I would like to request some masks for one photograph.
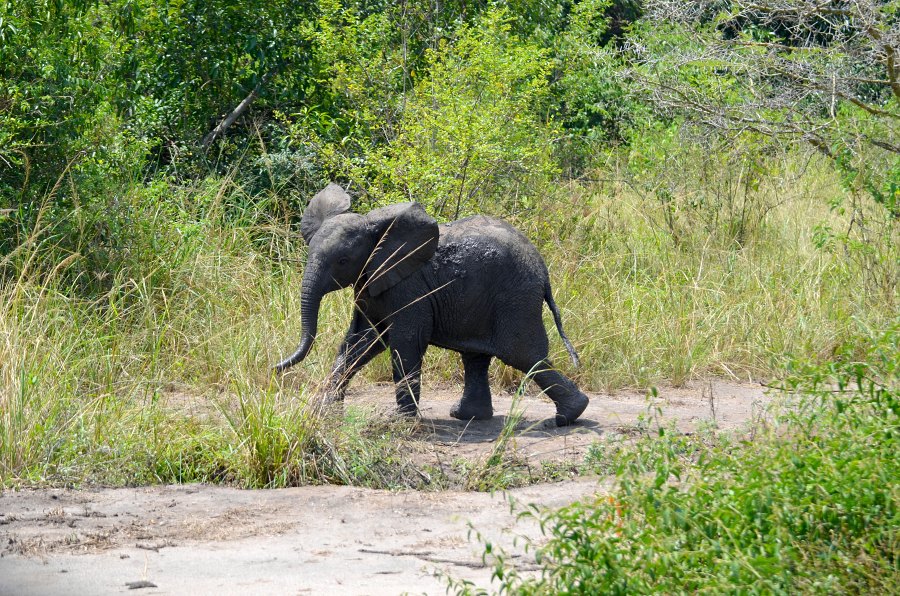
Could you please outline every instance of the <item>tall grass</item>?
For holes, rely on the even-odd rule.
[[[24,275],[6,278],[0,286],[0,473],[3,482],[116,483],[205,480],[263,486],[332,481],[384,485],[413,482],[400,465],[386,471],[377,461],[399,461],[400,441],[411,429],[402,425],[370,436],[393,439],[367,441],[368,424],[320,410],[316,397],[351,315],[352,301],[347,291],[327,296],[322,305],[317,343],[308,359],[281,378],[273,377],[270,366],[295,347],[300,335],[299,294],[304,249],[298,235],[283,223],[259,217],[265,198],[250,197],[227,177],[180,189],[163,182],[122,190],[129,242],[114,261],[120,264],[94,285],[103,291],[84,293],[85,255],[62,253],[54,247],[52,234],[41,234],[16,257],[33,264]],[[673,236],[662,222],[661,207],[622,184],[570,184],[535,217],[522,215],[516,223],[538,242],[547,262],[568,333],[581,353],[583,368],[572,372],[585,389],[617,388],[712,375],[774,377],[790,357],[821,359],[842,342],[856,323],[877,327],[896,315],[897,287],[865,292],[865,270],[845,252],[815,247],[815,230],[824,222],[838,230],[848,218],[828,210],[827,198],[842,191],[824,170],[796,179],[796,186],[741,245],[701,227]],[[434,349],[426,359],[425,380],[459,382],[460,363],[456,354]],[[391,380],[389,361],[384,354],[363,370],[360,383]],[[506,386],[518,384],[519,376],[496,364],[493,377]],[[557,364],[568,367],[560,341],[553,339]],[[897,242],[877,248],[896,263]]]
[[[345,295],[323,305],[322,348],[298,373],[275,379],[270,367],[299,337],[300,244],[257,227],[226,220],[222,209],[164,214],[163,202],[136,187],[128,198],[143,221],[153,221],[152,241],[155,251],[137,241],[132,251],[145,251],[96,295],[85,297],[73,287],[79,280],[66,275],[65,265],[77,265],[78,255],[67,256],[60,266],[39,261],[54,253],[51,245],[36,246],[39,274],[5,281],[0,290],[0,478],[3,482],[102,483],[124,484],[177,481],[230,481],[254,487],[317,482],[369,483],[387,487],[399,480],[376,468],[379,457],[390,457],[401,445],[386,441],[369,441],[368,449],[357,453],[347,445],[362,441],[371,428],[345,423],[341,416],[321,409],[316,398],[317,383],[324,378],[350,309]],[[186,191],[181,200],[213,204],[241,191],[226,181]],[[401,425],[390,432],[406,433]]]
[[[845,192],[824,165],[815,162],[802,175],[794,174],[791,185],[778,180],[766,182],[746,199],[762,201],[768,193],[779,197],[754,226],[752,235],[739,244],[727,227],[707,228],[699,214],[687,217],[676,235],[664,222],[672,206],[641,195],[611,172],[614,182],[601,185],[576,185],[567,189],[563,208],[531,224],[531,236],[544,239],[542,250],[548,263],[566,327],[586,366],[575,374],[581,383],[593,389],[683,382],[711,375],[743,380],[765,380],[777,376],[791,357],[802,356],[824,360],[862,323],[878,328],[895,318],[900,304],[897,284],[890,281],[873,286],[850,245],[817,247],[817,235],[822,228],[848,229],[852,218],[828,207]],[[886,240],[860,249],[855,252],[878,251],[885,279],[900,283],[900,230],[894,223],[883,223],[891,232]],[[873,205],[873,217],[889,218],[885,210]]]

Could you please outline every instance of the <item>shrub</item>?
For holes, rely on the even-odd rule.
[[[386,119],[387,113],[375,106],[362,107],[362,112],[367,115],[365,128],[374,132],[371,144],[349,151],[333,144],[322,144],[323,158],[332,170],[360,185],[370,201],[379,203],[413,199],[425,204],[434,216],[447,220],[478,212],[510,213],[520,209],[537,207],[557,171],[552,149],[558,131],[554,122],[547,118],[549,91],[547,79],[551,65],[547,51],[512,34],[509,14],[498,8],[480,17],[474,25],[461,24],[452,39],[442,40],[438,48],[426,50],[425,71],[414,76],[415,88],[404,96],[402,109],[395,114],[397,122]],[[323,139],[309,126],[297,126],[298,138]],[[374,93],[373,102],[384,95]],[[390,143],[379,142],[385,135]],[[363,84],[357,80],[352,89]]]
[[[900,582],[900,493],[896,480],[900,475],[900,382],[900,326],[895,325],[886,332],[842,348],[835,362],[825,366],[801,367],[784,385],[801,400],[770,428],[758,428],[747,438],[734,440],[710,435],[676,436],[665,429],[619,453],[617,460],[617,488],[612,494],[549,513],[526,512],[537,517],[549,540],[533,550],[542,569],[538,577],[520,576],[502,553],[496,557],[494,575],[505,592],[530,594],[560,593],[607,594],[708,592],[723,593],[888,593]],[[607,452],[597,449],[592,457],[605,466]],[[459,593],[472,593],[475,587],[464,582],[457,585]]]

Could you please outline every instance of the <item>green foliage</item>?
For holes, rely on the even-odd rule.
[[[556,170],[551,151],[555,132],[553,122],[543,120],[548,98],[547,76],[550,68],[546,53],[536,46],[521,41],[511,33],[508,16],[501,10],[487,13],[474,27],[463,26],[453,41],[428,54],[428,78],[421,81],[407,103],[398,135],[380,164],[385,172],[389,186],[402,196],[424,202],[438,218],[451,219],[481,211],[514,211],[518,206],[533,207],[542,199]]]
[[[891,196],[891,173],[898,161],[897,122],[900,97],[893,49],[898,23],[898,2],[860,2],[838,10],[822,5],[812,6],[802,1],[787,0],[779,5],[737,1],[728,3],[702,2],[678,5],[666,2],[647,2],[648,16],[632,37],[634,87],[644,91],[660,116],[678,115],[727,138],[749,131],[781,143],[803,140],[828,157],[856,191],[863,189],[897,219]]]
[[[802,397],[800,406],[782,415],[771,428],[757,427],[748,437],[736,440],[712,435],[679,436],[664,428],[629,448],[620,448],[617,458],[617,489],[609,495],[549,513],[533,512],[550,540],[533,551],[543,570],[538,578],[520,576],[501,554],[496,560],[494,577],[501,582],[501,593],[674,593],[703,591],[753,593],[837,592],[878,593],[890,591],[898,581],[900,506],[898,451],[900,434],[900,327],[894,326],[883,333],[860,336],[858,343],[843,346],[833,364],[799,368],[785,388]],[[610,452],[596,449],[592,456],[603,466]]]
[[[683,123],[672,123],[667,126],[660,124],[645,127],[630,140],[626,155],[626,173],[630,188],[641,194],[645,201],[658,203],[663,216],[658,225],[666,230],[676,244],[700,226],[707,235],[720,237],[727,244],[742,246],[751,238],[756,237],[771,211],[786,200],[789,186],[796,175],[785,168],[791,157],[769,139],[750,133],[735,136],[728,140],[710,139],[699,130]]]
[[[8,217],[0,221],[0,253],[5,255],[28,242],[48,239],[47,229],[68,252],[74,252],[78,228],[64,222],[75,212],[92,214],[109,211],[117,186],[139,174],[146,145],[126,127],[119,109],[128,95],[127,83],[109,72],[118,68],[117,58],[128,51],[116,18],[118,5],[77,2],[5,2],[0,5],[0,159],[0,208],[6,211]]]
[[[261,83],[267,75],[275,77],[270,84],[259,89],[262,104],[296,99],[305,85],[304,73],[309,51],[305,38],[306,26],[316,8],[316,4],[281,2],[174,2],[162,4],[150,0],[139,3],[128,2],[132,43],[125,67],[135,83],[134,92],[143,98],[137,105],[134,125],[145,135],[158,140],[164,151],[175,151],[178,146],[190,150],[208,129],[208,122],[235,105]],[[159,154],[159,159],[170,160],[176,156]]]
[[[422,55],[415,59],[403,28],[410,26],[385,14],[362,16],[346,9],[322,17],[316,38],[335,103],[309,108],[293,116],[292,133],[295,147],[314,146],[323,169],[357,184],[370,205],[399,199],[420,201],[441,219],[450,219],[479,210],[501,212],[532,206],[542,197],[557,169],[552,151],[556,127],[547,117],[551,60],[546,50],[513,34],[511,15],[499,8],[456,26],[451,35],[434,40],[434,47],[422,47]],[[404,37],[394,40],[398,30]]]
[[[133,228],[152,224],[152,209],[142,210],[123,198],[146,174],[168,165],[176,175],[197,170],[190,158],[210,119],[243,97],[269,72],[277,73],[284,64],[304,55],[296,38],[286,34],[305,13],[285,4],[259,3],[168,3],[121,1],[100,3],[80,2],[10,2],[0,5],[0,161],[0,206],[5,217],[0,221],[0,254],[9,257],[0,264],[5,272],[21,270],[26,263],[21,254],[30,245],[55,248],[51,264],[76,254],[88,277],[78,277],[80,286],[95,291],[109,286],[97,280],[114,276],[127,265],[121,257],[133,240]]]
[[[288,2],[158,2],[154,0],[7,2],[0,5],[0,250],[5,276],[21,272],[25,247],[37,244],[55,251],[45,262],[56,263],[78,254],[80,288],[95,293],[109,288],[103,282],[128,265],[121,259],[140,213],[121,198],[160,174],[181,182],[197,181],[212,172],[237,178],[261,202],[257,211],[295,221],[307,197],[330,178],[355,180],[370,203],[401,197],[421,198],[444,217],[480,209],[506,212],[537,205],[560,166],[553,152],[559,132],[552,116],[559,86],[551,93],[555,35],[572,28],[566,39],[575,48],[578,34],[592,35],[590,44],[606,43],[588,31],[603,10],[628,15],[620,4],[575,5],[528,1],[513,3],[506,9],[465,2],[424,5],[365,4],[327,0],[297,6]],[[199,141],[243,99],[252,99],[249,111],[206,149]],[[561,91],[572,103],[583,81]],[[574,61],[571,65],[590,71],[590,61]],[[595,124],[581,122],[578,135]]]
[[[610,43],[610,28],[617,28],[620,35],[623,23],[614,19],[632,20],[636,15],[637,8],[628,2],[613,3],[608,0],[592,0],[572,6],[569,26],[556,37],[554,53],[556,58],[554,82],[552,86],[554,111],[567,134],[561,149],[562,164],[576,175],[591,165],[595,153],[601,145],[625,141],[632,129],[644,116],[645,104],[637,100],[625,73],[627,65],[622,52]]]
[[[782,138],[803,134],[833,159],[853,193],[869,195],[896,217],[896,102],[882,82],[881,63],[859,60],[876,36],[888,34],[896,18],[892,2],[865,14],[851,11],[846,30],[835,27],[833,14],[816,23],[798,22],[795,29],[813,28],[809,47],[792,46],[790,13],[773,22],[763,8],[700,6],[694,19],[660,19],[657,10],[638,22],[643,6],[630,0],[563,1],[519,0],[495,5],[464,1],[429,4],[319,0],[312,3],[126,0],[106,2],[6,0],[0,6],[0,247],[4,276],[20,274],[26,245],[55,246],[48,268],[75,254],[84,266],[80,289],[95,292],[109,288],[100,282],[120,272],[138,212],[122,200],[122,188],[150,184],[160,175],[190,184],[212,173],[233,177],[250,191],[257,214],[295,222],[308,196],[330,178],[350,182],[366,207],[398,198],[423,200],[443,219],[474,212],[533,213],[558,196],[552,190],[560,172],[581,177],[605,157],[607,144],[640,142],[643,134],[707,105],[705,125],[715,125],[722,113],[737,122],[749,105],[756,120],[741,123],[740,130]],[[809,94],[800,102],[752,103],[790,90],[788,78],[758,74],[758,65],[772,62],[804,69],[816,82],[837,74],[851,82],[828,96]],[[206,148],[200,141],[244,99],[250,108]],[[648,79],[682,92],[676,101],[662,102]],[[789,104],[802,111],[814,129],[806,130],[782,107]]]

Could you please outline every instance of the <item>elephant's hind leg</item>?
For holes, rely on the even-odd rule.
[[[450,416],[462,420],[490,420],[493,415],[492,402],[488,377],[488,372],[491,356],[483,354],[462,353],[465,378],[463,396],[450,410]]]
[[[585,410],[589,401],[586,395],[578,389],[574,382],[555,369],[549,359],[545,358],[534,366],[531,371],[534,380],[551,400],[555,403],[557,412],[555,419],[557,426],[565,426],[573,423]]]
[[[547,396],[555,403],[557,412],[555,419],[557,426],[564,426],[574,423],[587,407],[589,401],[586,395],[580,391],[573,381],[555,369],[549,359],[532,356],[531,358],[517,357],[513,358],[507,363],[525,373],[534,380]]]
[[[497,328],[504,330],[513,330],[516,334],[504,336],[507,340],[502,346],[497,355],[503,362],[523,372],[535,381],[549,398],[555,403],[557,412],[555,420],[558,426],[564,426],[574,423],[587,407],[588,397],[578,389],[574,382],[555,369],[548,357],[549,340],[540,317],[541,302],[537,302],[535,308],[536,314],[525,319],[525,324],[517,323],[511,319]]]

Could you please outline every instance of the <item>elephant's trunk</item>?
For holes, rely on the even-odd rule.
[[[317,332],[317,321],[321,300],[325,292],[320,283],[322,276],[319,268],[312,263],[308,263],[304,276],[301,297],[301,316],[302,332],[300,346],[292,355],[275,366],[276,372],[281,372],[303,360],[307,355],[311,348]]]

